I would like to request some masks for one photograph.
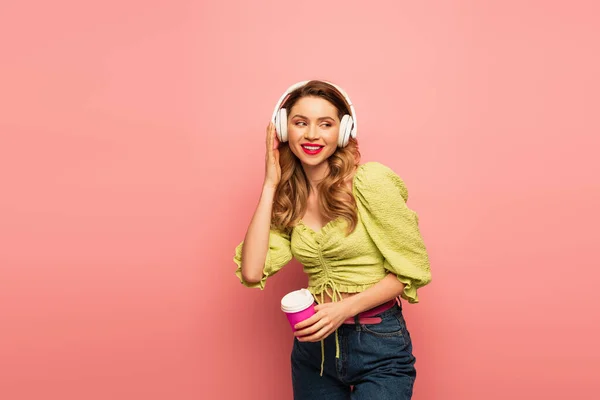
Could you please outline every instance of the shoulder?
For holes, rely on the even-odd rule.
[[[399,195],[403,198],[405,202],[408,200],[408,191],[402,178],[390,167],[380,162],[374,161],[370,161],[359,166],[355,174],[355,188],[357,192],[366,196],[375,196],[382,198]]]

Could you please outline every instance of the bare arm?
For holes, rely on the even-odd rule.
[[[262,277],[264,264],[269,245],[269,236],[273,201],[275,188],[265,185],[262,191],[259,202],[248,228],[244,240],[244,244],[242,248],[242,277],[248,282],[259,282]]]
[[[348,315],[353,316],[367,310],[393,299],[399,296],[403,291],[405,285],[397,279],[397,277],[393,274],[388,273],[385,278],[384,278],[374,285],[362,292],[342,300],[345,302],[348,309]]]
[[[245,236],[244,243],[242,249],[242,277],[248,282],[259,282],[262,278],[264,266],[269,245],[269,236],[273,203],[275,192],[281,178],[281,168],[279,162],[279,152],[278,148],[279,142],[276,136],[275,128],[272,122],[267,127],[265,167],[265,177],[259,202],[256,209]]]

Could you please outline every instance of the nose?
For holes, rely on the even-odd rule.
[[[319,136],[318,128],[316,125],[312,124],[305,131],[305,138],[310,140],[317,139]]]

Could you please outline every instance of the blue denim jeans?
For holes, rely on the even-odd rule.
[[[320,376],[321,358],[321,342],[299,342],[295,337],[291,357],[293,392],[295,400],[348,400],[366,400],[411,399],[414,382],[416,378],[415,358],[412,352],[412,342],[403,317],[401,306],[397,305],[377,315],[383,320],[378,324],[360,324],[355,318],[355,324],[343,324],[338,328],[339,360],[335,356],[336,348],[334,332],[325,339],[325,360],[323,376]]]

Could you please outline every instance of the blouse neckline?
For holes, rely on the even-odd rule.
[[[339,223],[343,221],[343,216],[338,216],[328,222],[317,231],[316,231],[305,223],[302,219],[299,219],[296,226],[301,226],[307,231],[316,236],[321,236],[328,232],[335,226]],[[352,179],[352,192],[354,196],[356,193],[356,179],[359,173],[362,169],[367,163],[363,163],[358,166]]]

